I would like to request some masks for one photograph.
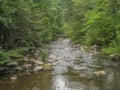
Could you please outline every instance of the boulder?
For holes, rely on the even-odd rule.
[[[15,70],[19,71],[23,70],[23,68],[18,66],[19,67],[15,67]]]
[[[52,66],[56,66],[56,63],[51,63]]]
[[[112,54],[111,56],[110,54],[110,59],[114,62],[120,62],[120,54]]]
[[[51,63],[48,63],[43,65],[43,70],[47,71],[52,70],[53,70],[53,67]]]
[[[58,60],[63,60],[63,57],[59,57],[55,60],[60,61]]]
[[[40,52],[38,51],[37,50],[34,54],[34,58],[37,60],[41,59],[40,58]]]
[[[36,72],[41,71],[43,68],[43,66],[37,66],[33,68],[33,71]]]
[[[47,58],[55,60],[57,58],[56,55],[51,55],[53,54],[49,55],[49,57]]]
[[[107,74],[106,71],[102,70],[101,71],[97,71],[93,72],[97,77],[103,76]]]
[[[24,69],[28,69],[32,67],[32,65],[30,64],[24,64],[23,67]]]
[[[12,80],[16,80],[17,78],[17,76],[14,76],[9,78]]]
[[[6,69],[6,67],[2,66],[0,66],[0,71],[2,71]]]
[[[18,62],[11,62],[6,65],[9,67],[13,67],[18,66]]]
[[[42,61],[34,61],[34,64],[40,66],[44,64],[44,62]]]

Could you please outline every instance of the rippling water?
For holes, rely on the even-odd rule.
[[[106,56],[102,55],[93,55],[92,53],[81,51],[80,49],[76,48],[73,47],[69,40],[70,39],[58,39],[60,40],[51,43],[50,46],[51,47],[49,51],[50,55],[54,55],[54,58],[50,59],[47,60],[50,62],[52,62],[56,64],[57,65],[53,68],[56,69],[52,72],[41,72],[37,74],[35,74],[25,75],[20,77],[16,80],[12,81],[8,79],[4,78],[0,80],[0,90],[120,90],[120,68],[117,66],[113,66],[110,61],[111,60],[106,59]],[[98,77],[93,74],[94,71],[100,71],[98,70],[103,70],[107,72],[107,74],[103,76]]]

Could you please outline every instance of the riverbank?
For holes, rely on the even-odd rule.
[[[2,65],[0,65],[0,76],[7,76],[12,80],[17,79],[17,77],[24,75],[28,75],[32,73],[38,73],[42,71],[54,71],[53,74],[61,74],[63,72],[67,72],[66,69],[67,67],[68,69],[68,62],[64,61],[67,59],[69,60],[70,58],[69,65],[70,66],[74,65],[73,64],[73,60],[74,60],[76,55],[81,58],[81,53],[82,54],[85,53],[89,53],[91,54],[85,57],[86,58],[91,59],[94,57],[92,56],[97,56],[101,55],[100,48],[96,46],[89,48],[83,45],[79,44],[74,44],[68,39],[59,38],[59,39],[53,42],[48,46],[51,48],[47,48],[46,51],[41,51],[32,49],[28,51],[26,55],[23,59],[13,62],[6,63]],[[119,66],[120,64],[117,62],[113,62],[115,63],[109,63],[110,65],[115,66]],[[102,56],[107,57],[108,60],[109,58],[109,56],[103,55]],[[69,43],[69,45],[64,45],[65,43]],[[95,70],[95,73],[93,72],[91,73],[95,74],[97,72]],[[56,63],[60,63],[61,65],[58,64]],[[105,71],[102,72],[106,73]],[[110,62],[110,61],[111,60],[107,61]],[[72,47],[74,48],[69,48]],[[79,54],[80,56],[78,56]],[[56,49],[57,48],[59,49]],[[81,67],[82,69],[82,66]],[[98,72],[99,74],[99,71]]]
[[[119,66],[114,66],[112,61],[105,55],[99,54],[101,53],[96,54],[81,49],[75,46],[71,42],[69,39],[58,39],[58,40],[51,42],[49,46],[48,53],[47,64],[52,64],[53,69],[52,70],[46,70],[44,71],[43,69],[38,72],[36,72],[20,73],[17,77],[15,73],[10,76],[3,78],[0,79],[0,90],[17,90],[15,89],[24,90],[49,90],[95,90],[93,89],[100,90],[119,90],[120,82],[120,76],[119,78],[120,72]],[[40,59],[36,60],[35,58],[34,60],[30,58],[29,60],[27,57],[27,60],[38,62]]]

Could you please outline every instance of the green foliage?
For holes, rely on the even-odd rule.
[[[8,54],[6,54],[1,48],[0,51],[0,64],[5,64],[3,63],[10,62],[11,61],[10,56],[9,58]]]
[[[29,48],[15,48],[17,49],[8,50],[10,51],[5,51],[1,49],[0,50],[0,64],[3,64],[7,62],[12,62],[12,61],[20,59],[24,57],[26,50],[27,52]]]
[[[101,51],[108,53],[120,53],[119,47],[120,43],[120,31],[119,33],[120,27],[119,21],[120,19],[120,8],[119,6],[120,0],[71,0],[72,4],[70,5],[66,4],[67,11],[66,11],[64,15],[65,15],[65,22],[64,29],[66,29],[66,34],[68,34],[75,43],[80,43],[84,44],[88,46],[97,45],[103,48],[103,50]],[[70,6],[73,9],[69,9]],[[68,14],[66,13],[69,13],[69,17],[68,19]],[[67,2],[69,2],[68,0]],[[69,28],[69,32],[68,30]]]
[[[102,49],[102,53],[103,52],[107,54],[111,54],[120,53],[120,47],[118,46],[114,46],[116,47],[107,47]]]
[[[1,49],[1,60],[5,60],[5,61],[12,58],[13,59],[21,58],[23,56],[24,50],[22,50],[25,46],[26,48],[33,47],[41,47],[50,42],[50,41],[58,38],[58,35],[62,33],[62,29],[63,21],[62,23],[63,17],[63,15],[61,11],[62,9],[60,8],[62,8],[59,1],[53,0],[0,0],[0,47],[2,47],[5,51],[4,53]],[[44,55],[43,56],[44,58]]]
[[[46,62],[48,54],[46,50],[42,49],[41,52],[41,58],[44,63]]]
[[[52,40],[57,39],[59,35],[65,33],[76,43],[81,43],[86,45],[91,46],[95,44],[100,46],[103,50],[104,52],[109,53],[119,53],[120,37],[120,5],[119,7],[120,0],[0,0],[0,46],[4,49],[0,49],[1,61],[9,61],[9,59],[13,59],[13,58],[17,59],[22,57],[25,51],[24,46],[25,48],[34,47],[42,47],[49,43]],[[44,59],[45,61],[46,55],[43,50],[42,57],[44,62]]]
[[[18,59],[23,58],[23,55],[24,57],[26,50],[27,52],[29,48],[18,48],[10,50],[7,52],[6,53],[10,58],[14,60],[14,59]]]

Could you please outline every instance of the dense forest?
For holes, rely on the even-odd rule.
[[[56,34],[60,34],[63,32],[61,32],[63,24],[62,21],[62,15],[60,6],[58,1],[52,0],[26,0],[0,0],[0,59],[1,63],[3,63],[11,60],[12,57],[17,58],[18,58],[22,57],[23,53],[30,48],[35,48],[42,47],[46,44],[50,42],[50,41],[55,39],[59,36]]]
[[[66,16],[68,17],[64,23],[64,27],[67,33],[75,43],[80,43],[84,44],[88,46],[96,45],[100,46],[102,51],[108,54],[119,53],[120,53],[120,47],[119,49],[120,43],[120,26],[119,22],[120,18],[120,0],[69,0],[69,4],[67,4],[67,8],[68,7],[65,13]]]
[[[65,33],[72,41],[76,43],[80,43],[89,47],[93,45],[97,45],[101,48],[102,52],[109,54],[118,53],[120,53],[120,47],[119,49],[120,41],[120,22],[119,24],[120,16],[120,0],[0,0],[0,63],[8,62],[14,59],[15,58],[21,58],[25,51],[29,49],[30,48],[41,48],[48,44],[49,42],[58,38],[58,36]]]

